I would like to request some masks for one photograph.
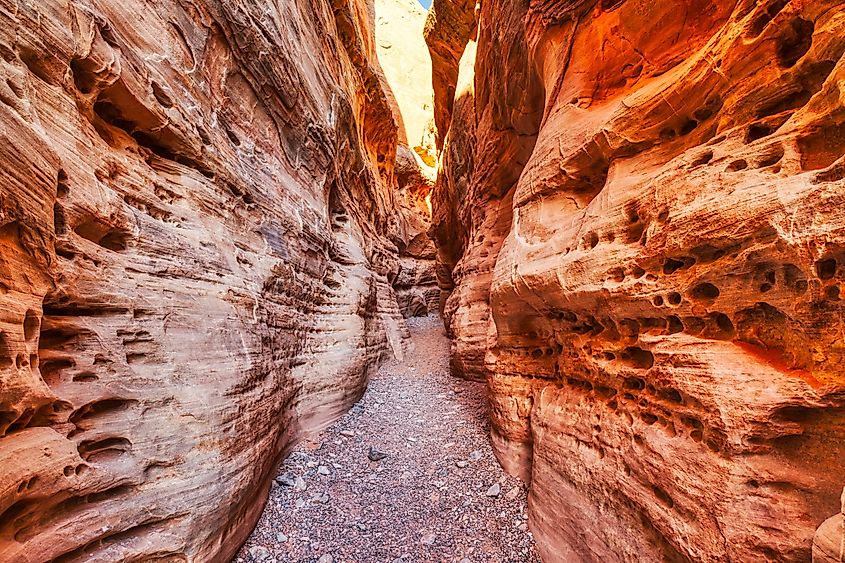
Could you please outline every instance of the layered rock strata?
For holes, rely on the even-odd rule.
[[[426,315],[440,309],[440,293],[435,274],[436,247],[428,234],[431,223],[430,195],[433,188],[437,150],[435,145],[434,100],[431,77],[432,65],[423,37],[427,15],[416,0],[376,0],[375,5],[377,57],[387,85],[387,92],[399,130],[395,172],[399,187],[398,208],[405,229],[400,251],[400,270],[393,283],[400,309],[405,317]]]
[[[465,377],[486,377],[491,394],[493,438],[501,463],[531,482],[530,524],[546,561],[708,561],[809,561],[815,529],[839,507],[845,449],[845,389],[840,290],[845,278],[845,157],[845,3],[836,0],[788,1],[528,0],[483,2],[477,14],[477,51],[463,34],[440,33],[436,45],[465,57],[455,98],[435,107],[435,115],[449,115],[440,171],[433,198],[439,281],[449,295],[445,308],[454,372]],[[453,65],[434,58],[435,91],[449,87]]]
[[[24,3],[0,0],[0,399],[0,561],[227,561],[246,537],[260,513],[275,468],[294,441],[334,419],[361,395],[372,367],[388,354],[402,355],[406,332],[392,286],[403,268],[399,251],[414,245],[406,216],[398,212],[394,167],[398,128],[376,52],[373,5],[363,0],[262,3],[222,2],[45,1]]]

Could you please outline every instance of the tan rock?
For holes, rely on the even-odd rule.
[[[394,96],[397,107],[397,120],[399,127],[399,142],[411,148],[427,167],[434,167],[436,160],[433,111],[434,102],[431,75],[431,61],[423,36],[426,14],[417,0],[375,0],[376,25],[375,30],[378,61],[386,78],[388,94]],[[426,171],[428,176],[433,177],[433,172]]]
[[[812,552],[812,559],[813,563],[841,563],[845,558],[845,490],[843,490],[842,499],[842,511],[838,514],[825,521],[818,529],[814,538]]]
[[[436,151],[434,135],[433,94],[431,83],[431,62],[422,36],[427,16],[416,0],[376,0],[374,7],[375,22],[376,52],[383,74],[383,83],[398,126],[398,142],[395,170],[399,190],[396,201],[404,230],[400,236],[399,252],[402,257],[400,274],[392,280],[401,312],[405,317],[426,315],[439,309],[439,289],[434,276],[436,250],[428,234],[431,222],[430,196],[435,176]]]
[[[391,282],[401,272],[400,247],[408,246],[408,217],[399,212],[394,168],[398,131],[374,46],[373,5],[365,1],[254,3],[221,2],[45,1],[28,3],[0,0],[0,477],[0,561],[228,561],[256,523],[276,468],[294,442],[328,424],[360,397],[371,369],[384,357],[403,354],[406,332]]]

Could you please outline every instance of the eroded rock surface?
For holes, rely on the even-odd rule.
[[[478,13],[477,50],[469,43],[454,100],[437,100],[436,116],[451,115],[445,142],[433,203],[440,286],[451,293],[445,307],[455,373],[468,377],[486,377],[491,391],[494,444],[502,464],[531,481],[529,518],[545,561],[689,560],[702,561],[808,561],[816,528],[838,510],[845,450],[845,404],[840,287],[845,278],[845,58],[845,3],[836,0],[786,1],[533,0],[524,2],[483,2]],[[449,87],[453,63],[434,59],[435,92]],[[466,46],[465,34],[457,34],[452,45]]]
[[[434,90],[436,135],[438,149],[443,148],[443,140],[450,123],[456,91],[460,62],[466,44],[472,37],[476,28],[475,17],[476,0],[433,0],[429,9],[425,25],[424,36],[429,49],[432,62],[432,77]]]
[[[813,542],[812,555],[812,559],[813,563],[837,563],[845,560],[845,490],[843,490],[842,499],[842,511],[824,522],[817,531]]]
[[[393,283],[400,309],[405,317],[427,315],[440,309],[440,293],[435,274],[435,246],[428,234],[431,224],[430,196],[434,183],[436,155],[434,132],[435,128],[433,112],[434,100],[431,77],[431,62],[423,37],[427,17],[417,0],[376,0],[374,8],[376,23],[376,52],[384,77],[387,92],[399,130],[395,169],[399,189],[397,204],[404,228],[400,252],[400,270]]]
[[[403,270],[399,250],[413,245],[407,215],[398,212],[394,166],[398,129],[376,53],[372,4],[365,1],[218,2],[0,1],[0,447],[0,561],[228,561],[258,519],[274,471],[294,441],[336,418],[361,396],[370,371],[384,356],[402,355],[406,333],[392,284]]]
[[[434,98],[431,76],[432,63],[424,39],[426,13],[416,0],[374,0],[376,48],[378,62],[386,79],[388,97],[395,101],[394,115],[399,127],[399,144],[411,148],[427,167],[433,167],[436,161],[435,128],[433,112]],[[432,175],[430,170],[426,175]]]

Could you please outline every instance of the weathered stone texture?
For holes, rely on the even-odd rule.
[[[407,217],[397,212],[394,171],[397,128],[375,52],[373,6],[363,0],[261,2],[60,0],[29,2],[0,0],[0,433],[0,561],[227,561],[246,537],[260,513],[275,468],[294,441],[339,416],[361,395],[371,369],[384,355],[402,355],[406,332],[391,282],[402,272],[399,248],[409,246]]]
[[[433,0],[427,16],[424,32],[425,40],[428,46],[432,62],[432,78],[434,93],[434,116],[436,127],[437,148],[442,150],[445,135],[450,123],[456,92],[460,62],[466,44],[472,37],[476,28],[475,15],[476,2],[472,0]]]
[[[838,510],[845,450],[845,389],[840,290],[845,277],[845,58],[845,3],[836,0],[804,1],[483,1],[479,12],[474,75],[474,87],[459,90],[451,107],[436,107],[436,115],[452,113],[433,201],[440,285],[450,294],[445,306],[455,371],[467,377],[487,377],[491,389],[493,437],[502,464],[531,481],[530,521],[546,561],[809,560],[815,528]],[[435,59],[435,80],[452,67]]]
[[[820,526],[815,535],[812,548],[812,559],[813,563],[841,563],[845,558],[845,490],[843,490],[842,499],[842,511],[838,514],[828,519]]]
[[[398,187],[397,205],[404,229],[399,247],[401,257],[399,274],[392,280],[401,312],[405,317],[426,315],[439,310],[440,292],[434,275],[436,250],[428,234],[431,223],[430,195],[433,187],[437,151],[435,146],[433,109],[434,99],[431,77],[431,62],[423,37],[426,15],[417,0],[376,0],[374,8],[376,23],[376,52],[380,66],[383,71],[387,97],[391,102],[394,117],[398,125],[398,141],[395,170]]]

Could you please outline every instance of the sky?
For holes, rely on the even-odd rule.
[[[432,0],[419,0],[420,4],[426,9],[429,9]]]

